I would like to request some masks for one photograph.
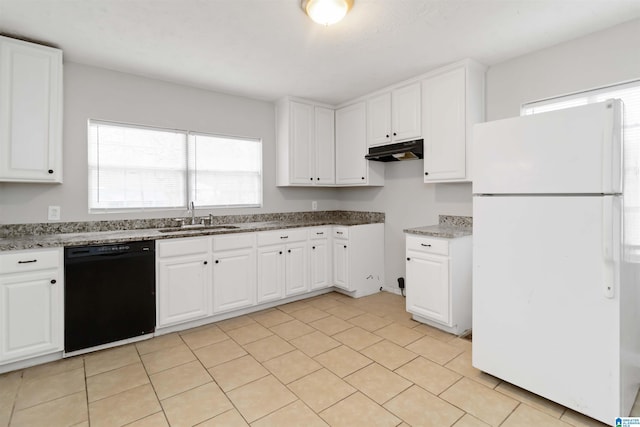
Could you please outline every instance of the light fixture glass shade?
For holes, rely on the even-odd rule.
[[[302,7],[308,15],[314,22],[324,25],[332,25],[342,20],[353,4],[353,0],[302,0]]]

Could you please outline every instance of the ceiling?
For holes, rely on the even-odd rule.
[[[232,94],[267,100],[289,95],[337,104],[468,56],[489,65],[640,17],[640,0],[356,0],[351,11],[342,22],[327,28],[314,23],[302,11],[299,0],[0,0],[0,33],[41,41],[62,48],[67,60]]]

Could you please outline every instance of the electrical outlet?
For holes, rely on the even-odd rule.
[[[49,206],[48,209],[48,220],[51,221],[59,221],[61,218],[61,210],[60,206]]]
[[[319,208],[318,207],[317,201],[312,201],[312,210],[315,211]]]

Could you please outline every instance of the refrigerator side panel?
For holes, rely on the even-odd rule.
[[[608,229],[604,219],[611,214],[611,197],[475,197],[473,209],[474,219],[473,276],[473,365],[479,369],[580,412],[610,424],[616,416],[620,416],[620,294],[613,269],[611,245],[616,245],[615,230]]]
[[[621,106],[620,101],[608,101],[580,107],[484,123],[475,125],[473,137],[473,159],[474,171],[473,194],[609,194],[621,192]]]

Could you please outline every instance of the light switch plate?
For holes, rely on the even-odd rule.
[[[318,209],[317,201],[312,201],[312,210],[315,211]]]
[[[49,206],[48,209],[48,220],[51,221],[59,221],[61,218],[61,210],[60,206]]]

